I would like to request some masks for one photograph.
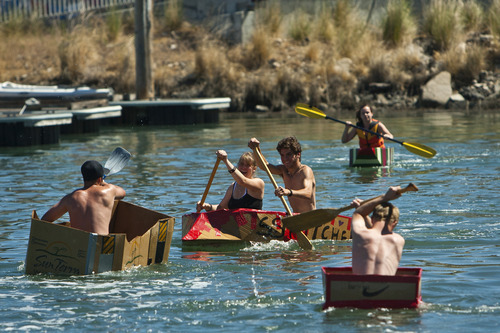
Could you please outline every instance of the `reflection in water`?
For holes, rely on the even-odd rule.
[[[380,178],[389,177],[391,174],[391,169],[390,165],[385,167],[350,167],[348,171],[348,176],[355,182],[362,184],[372,183],[376,182]]]
[[[451,113],[452,112],[444,112],[440,111],[438,112],[425,112],[423,115],[423,120],[427,123],[434,126],[439,126],[448,127],[453,125],[453,117]],[[462,113],[458,114],[455,114],[455,116],[459,116],[463,117],[465,115]]]
[[[499,211],[497,200],[500,195],[498,152],[500,143],[499,112],[466,114],[447,110],[439,113],[403,111],[390,115],[386,113],[380,117],[397,139],[429,145],[439,151],[435,158],[427,159],[412,154],[399,144],[387,143],[395,149],[395,163],[386,168],[348,168],[349,149],[357,146],[356,142],[341,144],[340,139],[344,126],[333,122],[310,119],[290,113],[222,115],[220,123],[211,125],[103,128],[99,134],[63,137],[60,145],[0,149],[0,238],[2,242],[0,266],[0,295],[9,302],[0,302],[0,329],[7,330],[38,328],[42,330],[70,330],[80,326],[95,331],[117,330],[185,331],[200,328],[207,332],[234,331],[256,332],[269,331],[408,331],[460,331],[472,322],[476,331],[496,331],[499,311],[498,265]],[[248,139],[255,136],[261,141],[264,155],[272,164],[281,161],[275,147],[279,139],[295,134],[303,146],[302,161],[313,169],[316,177],[318,208],[347,206],[355,196],[368,198],[380,195],[391,185],[405,185],[414,181],[420,190],[398,199],[397,204],[402,213],[398,228],[407,240],[401,263],[406,267],[423,267],[422,296],[427,305],[418,310],[369,310],[335,309],[321,311],[323,295],[320,267],[351,266],[351,242],[314,241],[315,251],[302,251],[295,241],[247,245],[237,249],[184,249],[181,239],[181,216],[193,211],[205,188],[213,167],[216,149],[223,148],[233,157],[247,150]],[[108,180],[126,188],[127,201],[177,217],[168,264],[84,277],[25,276],[23,272],[31,209],[44,212],[63,195],[81,185],[80,165],[89,158],[105,161],[116,146],[126,147],[133,155],[128,165]],[[220,168],[214,179],[206,201],[219,201],[232,179],[228,172]],[[270,183],[266,182],[265,209],[282,211],[283,207]],[[335,114],[337,119],[352,120],[353,114]]]

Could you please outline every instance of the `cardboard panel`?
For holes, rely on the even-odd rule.
[[[157,244],[156,250],[155,263],[165,263],[168,261],[169,253],[171,245],[172,237],[174,230],[174,225],[175,221],[174,218],[165,219],[159,220],[159,228]]]
[[[290,230],[283,230],[281,220],[287,214],[283,212],[244,209],[238,209],[234,210],[220,210],[212,212],[207,212],[186,214],[182,218],[182,241],[240,241],[267,242],[271,240],[278,240],[287,241],[296,237],[288,231]],[[305,233],[309,239],[345,240],[351,239],[351,218],[339,215],[332,221],[322,226],[310,229]]]
[[[307,230],[306,234],[309,239],[313,240],[317,239],[330,240],[348,240],[352,238],[351,233],[351,217],[341,216],[343,215],[338,215],[334,220],[321,226]]]
[[[93,268],[93,258],[88,256],[91,251],[89,251],[89,244],[95,244],[97,240],[98,236],[90,233],[64,226],[47,222],[32,218],[31,225],[30,236],[25,266],[27,274],[48,273],[52,273],[68,275],[89,274],[89,268]]]
[[[148,230],[160,219],[168,218],[169,216],[158,212],[141,207],[135,205],[124,201],[119,201],[117,204],[110,228],[110,233],[125,233],[130,242],[134,237],[143,235]]]
[[[133,266],[146,266],[148,261],[149,243],[150,235],[149,230],[142,236],[136,237],[130,241],[124,240],[123,254],[122,265],[121,269],[129,268]]]
[[[108,235],[99,235],[76,229],[56,223],[51,223],[40,220],[34,210],[32,216],[31,228],[25,267],[27,274],[48,273],[71,275],[79,275],[97,273],[113,270],[120,270],[137,265],[145,266],[152,263],[167,263],[174,228],[175,218],[125,202],[116,201],[110,228],[116,230]]]
[[[417,307],[421,300],[420,290],[421,282],[421,268],[399,268],[395,276],[369,275],[360,275],[352,274],[352,267],[343,267],[339,268],[323,267],[323,283],[325,294],[325,302],[323,308],[327,308],[331,306],[338,307],[347,307],[370,308],[382,307],[395,308],[407,308]]]
[[[160,222],[157,222],[150,230],[150,236],[149,243],[147,265],[151,264],[156,262],[155,261],[156,256],[159,237],[159,230]]]
[[[249,209],[238,209],[234,210],[219,210],[211,212],[207,212],[187,214],[182,217],[183,231],[182,241],[202,241],[206,240],[221,241],[260,241],[265,242],[274,239],[283,240],[284,233],[281,227],[281,217],[286,215],[282,212],[265,211]]]
[[[349,157],[350,161],[349,166],[386,166],[392,164],[393,158],[393,148],[374,148],[370,149],[350,149]]]

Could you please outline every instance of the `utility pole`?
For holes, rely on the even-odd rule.
[[[152,45],[151,38],[153,23],[152,7],[153,8],[152,0],[135,0],[135,43],[136,65],[136,95],[139,100],[154,98],[154,85],[152,71]]]

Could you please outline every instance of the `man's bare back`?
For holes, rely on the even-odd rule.
[[[398,192],[399,187],[391,187],[385,195],[379,197],[375,200],[365,204],[361,204],[356,210],[353,215],[352,222],[353,233],[352,240],[352,269],[354,274],[364,274],[395,275],[401,258],[405,241],[402,236],[392,232],[398,221],[399,213],[398,211],[396,219],[386,224],[385,220],[374,217],[372,219],[372,228],[367,228],[365,221],[366,218],[376,207],[382,211],[385,209],[380,205],[401,196]],[[392,212],[392,207],[388,212]]]
[[[100,176],[97,180],[84,181],[84,187],[76,190],[71,193],[66,195],[43,215],[42,220],[52,222],[63,216],[65,213],[69,213],[71,227],[94,233],[106,235],[109,234],[109,225],[111,217],[114,200],[124,198],[126,194],[124,190],[118,186],[106,183]]]

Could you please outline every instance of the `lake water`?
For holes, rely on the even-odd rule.
[[[256,332],[393,332],[500,332],[500,216],[499,112],[476,114],[456,111],[430,111],[402,115],[378,115],[397,139],[431,146],[439,153],[429,160],[413,154],[398,144],[389,142],[388,146],[395,148],[395,164],[386,168],[348,168],[348,149],[358,145],[354,142],[344,145],[339,142],[344,126],[328,120],[314,120],[292,114],[223,115],[219,124],[187,126],[103,128],[98,135],[63,136],[60,145],[19,148],[0,148],[0,331],[127,331],[210,332],[233,331]],[[233,249],[218,252],[183,250],[181,240],[181,216],[193,211],[204,190],[216,159],[215,151],[220,148],[227,150],[233,163],[246,150],[249,137],[260,138],[263,155],[274,164],[280,162],[275,147],[278,139],[295,134],[303,146],[303,162],[313,168],[316,177],[318,208],[341,207],[349,204],[353,197],[368,198],[384,193],[389,186],[415,183],[421,191],[407,193],[395,202],[402,212],[398,230],[407,239],[401,267],[422,267],[422,306],[417,309],[386,310],[332,309],[322,312],[323,294],[321,267],[351,266],[350,242],[314,241],[315,251],[302,251],[295,242],[255,244],[238,251]],[[126,147],[133,155],[128,167],[107,179],[127,189],[127,201],[174,216],[176,225],[168,264],[81,277],[29,276],[23,274],[32,209],[42,214],[66,193],[81,185],[80,166],[87,158],[104,162],[116,146]],[[217,203],[232,179],[223,168],[219,168],[206,202]],[[265,209],[284,211],[264,171],[258,172],[266,182]],[[331,115],[343,120],[354,120],[352,115]]]

